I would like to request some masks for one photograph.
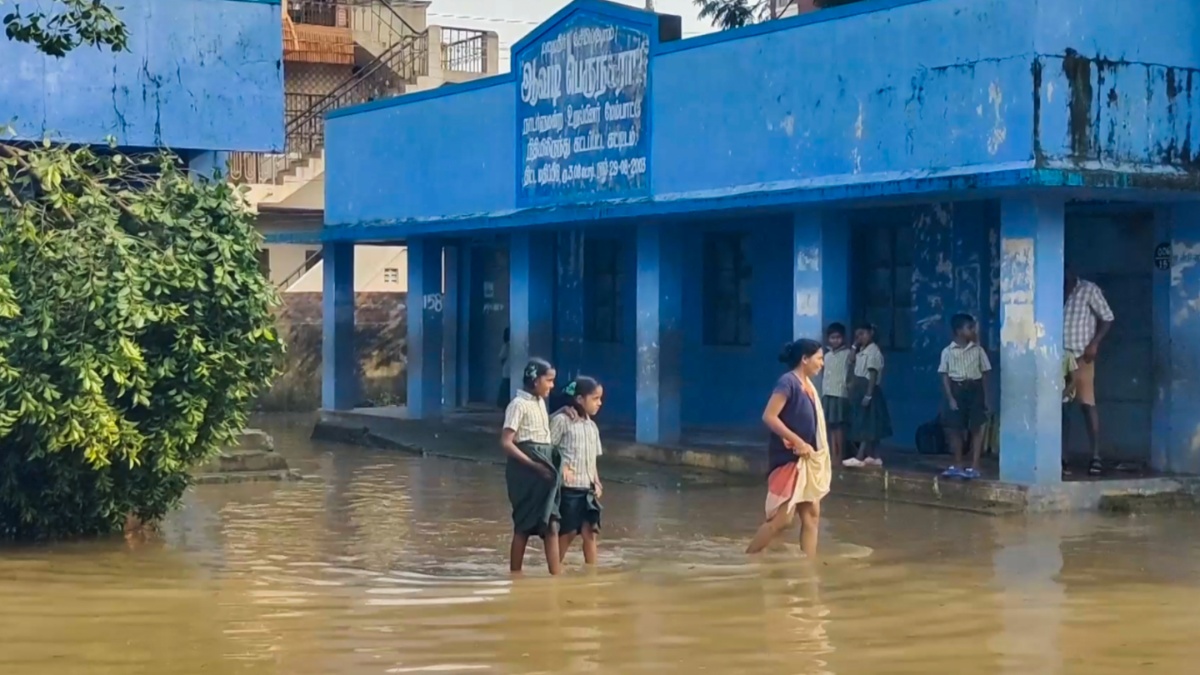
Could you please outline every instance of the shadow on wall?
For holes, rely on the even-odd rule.
[[[358,293],[356,297],[355,342],[363,404],[400,405],[406,401],[406,293]],[[319,409],[321,401],[322,335],[322,316],[321,293],[286,293],[276,323],[288,349],[280,373],[271,390],[258,401],[257,410],[270,412],[307,412]]]

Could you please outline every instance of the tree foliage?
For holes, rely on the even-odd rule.
[[[767,0],[694,0],[700,10],[698,18],[711,21],[714,26],[723,30],[741,27],[757,22],[768,7]]]
[[[770,0],[693,0],[700,10],[699,18],[709,20],[719,29],[726,30],[741,27],[773,18]],[[861,0],[815,0],[814,5],[818,8],[830,8],[854,3]],[[780,2],[777,9],[781,11],[790,5],[785,2]]]
[[[76,147],[46,142],[40,144],[0,143],[0,539],[30,540],[110,533],[121,529],[130,515],[150,524],[178,503],[189,482],[189,471],[231,442],[246,422],[249,405],[270,383],[283,348],[275,332],[272,308],[278,297],[258,266],[259,235],[240,195],[225,181],[200,179],[187,173],[177,157],[167,151],[133,156],[108,148]],[[85,44],[124,49],[124,26],[111,11],[94,0],[67,0],[62,15],[12,15],[4,19],[10,35],[54,56]]]
[[[127,47],[128,36],[125,24],[119,19],[113,8],[108,7],[102,0],[60,0],[61,7],[55,13],[48,13],[40,8],[25,13],[19,3],[15,4],[13,10],[2,17],[6,36],[11,40],[31,44],[41,51],[51,56],[60,57],[81,46],[107,47],[113,51],[122,51]]]

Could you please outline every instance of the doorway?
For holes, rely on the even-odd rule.
[[[1153,214],[1115,207],[1082,206],[1067,211],[1065,236],[1065,261],[1083,278],[1097,284],[1103,292],[1115,316],[1114,324],[1101,349],[1096,372],[1096,396],[1101,425],[1101,446],[1108,459],[1148,463],[1150,459],[1152,416],[1155,389],[1152,346],[1153,316],[1152,290],[1155,248]],[[1063,449],[1068,454],[1088,453],[1086,428],[1076,406],[1068,410],[1069,447]]]
[[[500,383],[503,376],[500,360],[505,331],[509,328],[509,254],[506,241],[474,244],[470,248],[470,280],[469,323],[467,356],[469,367],[468,403],[495,406],[497,402]]]

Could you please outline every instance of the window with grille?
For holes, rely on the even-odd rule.
[[[864,226],[857,228],[854,234],[855,316],[858,322],[866,321],[876,325],[876,341],[882,349],[890,351],[906,351],[911,349],[914,311],[913,294],[913,273],[914,227],[910,224],[898,226]]]

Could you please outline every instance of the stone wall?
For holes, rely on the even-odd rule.
[[[406,319],[406,293],[358,293],[356,297],[355,340],[363,402],[403,404],[406,393],[405,359]],[[285,293],[278,315],[279,332],[288,347],[281,373],[270,392],[259,401],[258,409],[269,411],[310,411],[320,408],[321,392],[322,341],[322,297],[320,293]]]

